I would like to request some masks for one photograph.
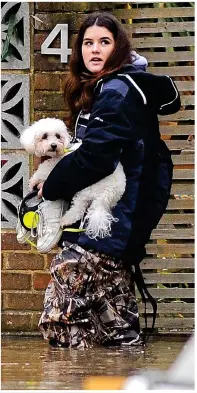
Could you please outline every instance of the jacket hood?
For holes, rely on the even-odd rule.
[[[120,78],[129,85],[132,83],[138,90],[140,89],[146,99],[147,104],[150,109],[156,111],[157,114],[162,115],[166,115],[170,114],[175,113],[179,110],[181,105],[180,96],[177,88],[175,84],[172,79],[168,76],[164,75],[155,75],[151,73],[145,71],[140,67],[136,65],[132,64],[125,64],[120,70],[113,73],[104,77],[97,82],[95,89],[95,91],[100,84],[100,82],[104,83],[112,79]],[[130,79],[130,82],[127,80]]]
[[[172,79],[168,76],[164,75],[155,75],[144,71],[138,67],[133,64],[126,64],[117,72],[117,76],[121,74],[124,75],[129,75],[134,82],[141,90],[144,94],[146,98],[148,106],[156,111],[159,115],[167,115],[172,113],[176,113],[180,108],[181,105],[179,92],[175,84]]]

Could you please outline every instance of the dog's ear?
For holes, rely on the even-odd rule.
[[[34,154],[35,150],[35,134],[36,134],[33,126],[31,126],[29,127],[23,131],[20,137],[20,141],[22,145],[29,154]]]
[[[71,140],[71,137],[67,131],[66,131],[64,135],[64,147],[67,148]]]

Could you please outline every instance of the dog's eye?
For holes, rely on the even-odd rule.
[[[59,139],[60,139],[60,135],[58,134],[56,134],[56,138]]]
[[[47,133],[45,133],[44,135],[43,133],[42,139],[47,139]]]

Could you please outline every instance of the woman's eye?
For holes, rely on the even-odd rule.
[[[102,40],[101,43],[103,46],[106,45],[110,44],[111,43],[107,40]],[[85,41],[84,45],[90,46],[94,43],[90,41]]]
[[[103,40],[102,43],[102,45],[106,45],[110,43],[109,42],[108,40]]]
[[[43,133],[42,139],[47,139],[47,133],[45,133],[44,135]]]
[[[59,139],[60,139],[60,135],[58,134],[56,134],[56,138]]]

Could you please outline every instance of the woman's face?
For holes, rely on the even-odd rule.
[[[85,66],[90,72],[95,73],[99,73],[103,68],[108,58],[112,52],[115,46],[115,42],[112,34],[107,28],[94,25],[86,29],[83,39],[82,48],[82,55]]]

